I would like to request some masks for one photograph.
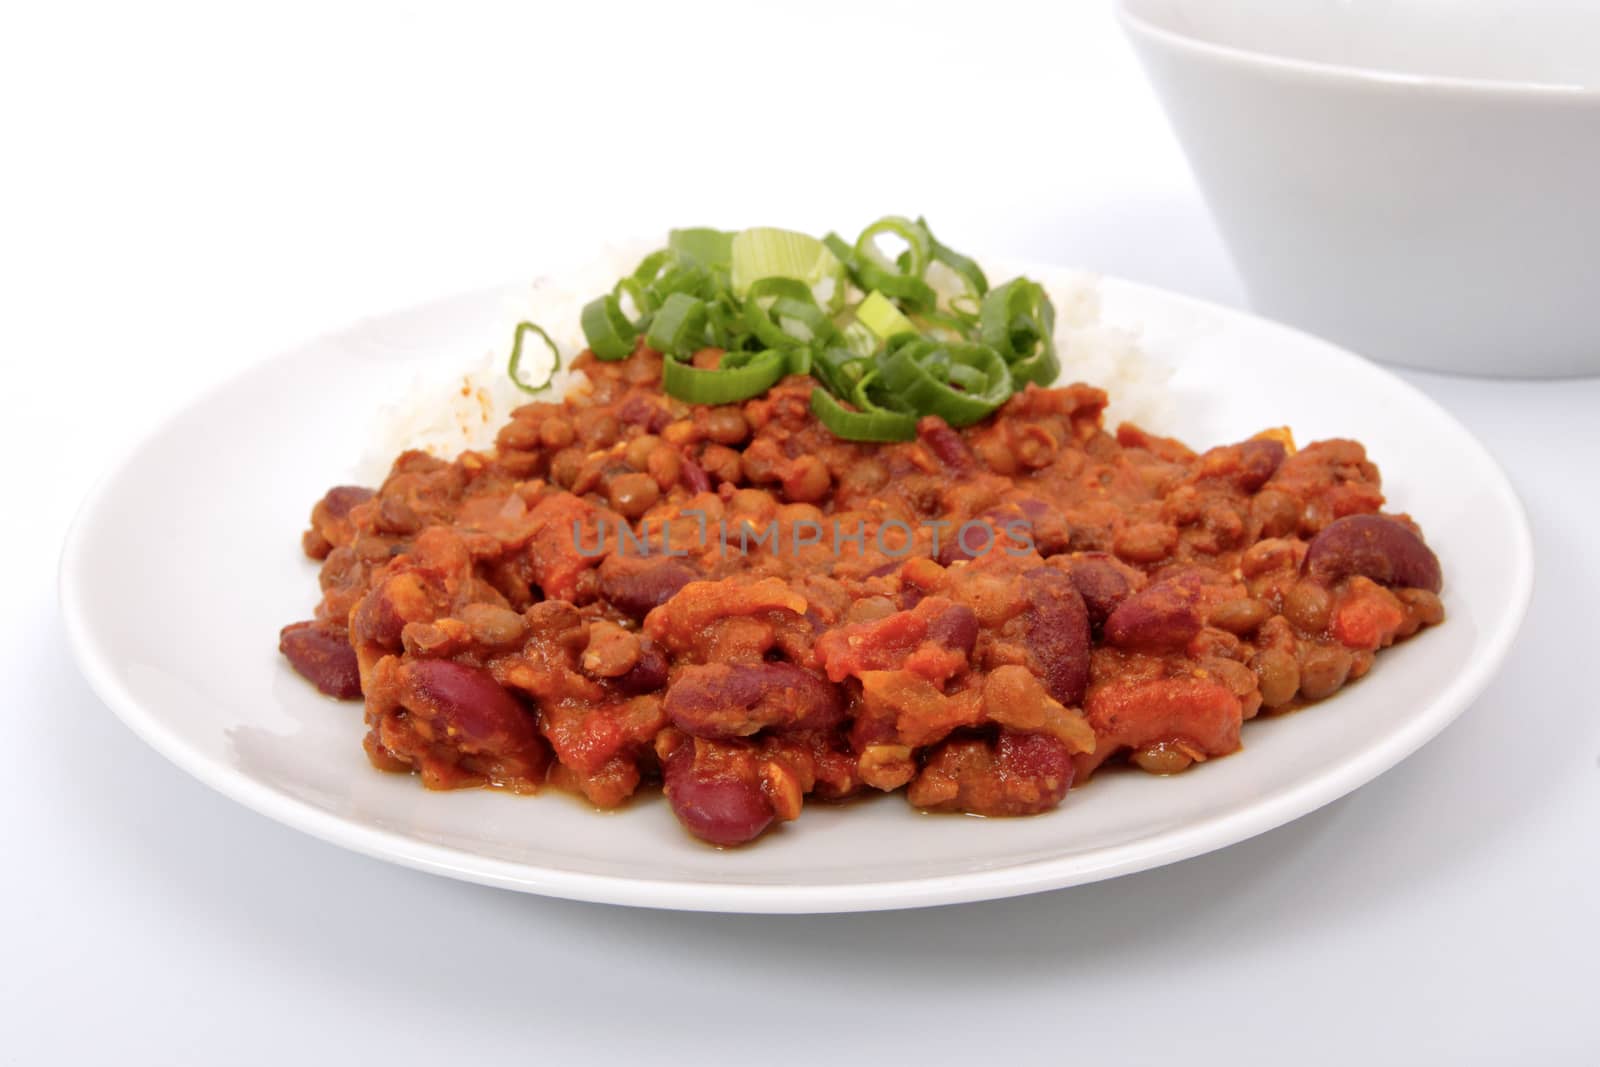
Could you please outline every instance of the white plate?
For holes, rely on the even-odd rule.
[[[66,543],[61,574],[61,600],[75,654],[96,692],[139,736],[197,778],[255,810],[331,842],[404,865],[486,884],[590,901],[697,910],[808,912],[883,909],[1002,897],[1098,880],[1198,855],[1276,827],[1359,787],[1415,750],[1456,717],[1483,688],[1507,654],[1530,597],[1533,561],[1525,514],[1504,475],[1482,446],[1429,399],[1384,371],[1326,343],[1260,319],[1123,281],[1103,281],[1104,318],[1143,328],[1147,351],[1175,363],[1176,415],[1156,430],[1204,447],[1289,423],[1301,442],[1341,435],[1361,439],[1382,468],[1391,507],[1413,513],[1443,562],[1448,623],[1381,655],[1370,676],[1307,712],[1246,725],[1243,752],[1170,779],[1106,772],[1046,816],[1011,820],[919,815],[894,795],[838,807],[810,805],[800,819],[743,850],[717,851],[687,837],[658,795],[604,815],[556,792],[528,799],[486,791],[427,793],[414,778],[374,772],[361,750],[361,707],[320,698],[276,654],[277,629],[308,614],[316,595],[315,569],[297,547],[309,506],[362,450],[374,407],[429,361],[470,362],[503,339],[508,292],[485,291],[370,320],[249,370],[194,403],[133,448],[87,500]]]

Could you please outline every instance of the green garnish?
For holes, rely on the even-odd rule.
[[[682,257],[693,260],[709,269],[731,270],[732,244],[735,236],[734,232],[705,228],[673,229],[669,234],[668,249]]]
[[[741,401],[762,394],[788,373],[788,361],[786,355],[772,348],[757,352],[737,351],[725,353],[716,369],[703,370],[675,359],[665,359],[663,367],[663,386],[669,394],[691,403],[713,405]]]
[[[597,358],[607,361],[623,360],[632,354],[637,333],[635,325],[623,314],[618,296],[613,293],[596,298],[584,307],[581,313],[581,326],[591,349]]]
[[[562,365],[558,347],[544,330],[532,322],[525,321],[518,324],[515,331],[513,345],[508,367],[508,375],[516,386],[524,392],[537,393],[549,389]],[[552,356],[552,364],[542,383],[532,385],[523,381],[519,374],[525,336],[530,332],[537,333],[549,349]]]
[[[989,416],[1027,383],[1050,385],[1061,371],[1054,338],[1055,310],[1042,286],[1028,278],[1016,277],[993,289],[976,262],[937,241],[924,220],[888,215],[866,227],[852,244],[832,232],[820,238],[767,226],[734,232],[705,228],[673,229],[666,246],[645,257],[634,271],[582,309],[581,324],[588,346],[600,360],[626,360],[641,344],[664,355],[663,390],[694,405],[732,403],[760,395],[788,375],[810,375],[820,384],[811,394],[811,410],[836,436],[855,441],[913,440],[918,419],[933,414],[960,428]],[[561,362],[553,342],[532,322],[518,325],[509,370],[518,387],[533,393],[548,388]],[[526,331],[538,331],[557,358],[544,383],[530,387],[517,374]],[[709,347],[723,352],[714,369],[693,366],[694,353]],[[962,292],[942,296],[928,272],[936,264],[947,291],[958,278]]]
[[[1025,278],[1016,278],[984,295],[979,317],[979,329],[982,342],[997,351],[1010,366],[1014,377],[1021,383],[1051,384],[1061,371],[1054,344],[1054,307],[1040,285]]]
[[[991,346],[971,342],[944,342],[911,338],[898,345],[881,364],[880,377],[887,391],[898,397],[919,414],[937,414],[953,427],[968,426],[991,414],[1013,394],[1013,378],[1004,360]]]
[[[915,436],[916,416],[874,407],[852,410],[845,407],[831,394],[818,388],[811,393],[811,409],[821,422],[835,435],[845,439],[859,441],[887,442],[912,440]]]
[[[681,357],[691,355],[703,345],[708,314],[706,303],[687,293],[675,292],[668,297],[655,314],[645,335],[645,342],[648,347],[668,355]]]
[[[866,326],[877,338],[885,340],[900,333],[916,333],[916,327],[891,300],[875,289],[865,297],[856,309],[857,321]]]

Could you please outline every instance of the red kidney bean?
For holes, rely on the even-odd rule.
[[[348,545],[356,534],[348,521],[348,514],[356,505],[372,498],[374,494],[372,490],[353,486],[340,486],[329,490],[312,509],[310,527],[303,536],[302,545],[307,555],[315,559],[325,559],[335,545]]]
[[[892,560],[874,568],[867,573],[865,577],[881,577],[897,573],[902,566],[902,561],[898,560]]]
[[[643,394],[635,393],[618,408],[617,416],[622,422],[642,427],[651,433],[657,433],[673,420],[671,414],[663,405],[653,402]]]
[[[933,811],[959,811],[991,816],[1019,816],[1039,813],[1056,807],[1066,795],[1075,774],[1070,752],[1057,738],[1042,734],[1025,734],[1003,730],[993,744],[977,737],[948,740],[933,750],[907,794],[911,804]]]
[[[941,532],[937,562],[942,566],[948,567],[956,562],[971,560],[995,551],[1003,551],[1002,546],[1007,543],[1005,536],[996,529],[996,525],[982,516],[951,527]]]
[[[697,737],[720,739],[748,736],[766,728],[781,732],[832,727],[844,718],[845,708],[842,690],[811,673],[789,663],[774,662],[754,664],[711,664],[685,667],[667,690],[663,709],[676,727]]]
[[[388,586],[390,579],[371,591],[361,599],[354,611],[352,621],[352,635],[357,642],[374,644],[389,650],[398,650],[401,646],[401,634],[408,621],[424,621],[420,619],[408,619],[390,595]],[[414,585],[416,580],[410,576],[401,576]]]
[[[380,532],[393,535],[408,536],[415,534],[422,528],[423,521],[409,504],[401,497],[390,495],[380,499],[376,527]]]
[[[952,604],[949,608],[937,616],[929,623],[927,635],[930,639],[970,657],[976,643],[979,627],[975,613],[966,605]]]
[[[280,650],[298,673],[313,683],[320,693],[340,699],[355,699],[361,696],[359,673],[356,655],[343,628],[336,631],[319,622],[307,621],[286,626],[280,633]]]
[[[1025,572],[1028,628],[1023,639],[1038,664],[1040,677],[1051,697],[1067,707],[1081,706],[1088,680],[1090,639],[1089,620],[1084,600],[1071,578],[1054,568],[1040,567]]]
[[[918,438],[952,473],[963,475],[970,473],[977,464],[960,435],[938,416],[930,415],[920,419],[916,427]]]
[[[1083,599],[1091,625],[1098,630],[1118,605],[1131,594],[1131,586],[1125,575],[1104,556],[1085,556],[1072,559],[1069,575],[1071,580]]]
[[[400,634],[409,622],[432,622],[437,616],[438,607],[428,585],[415,570],[391,575],[362,598],[350,615],[350,644],[367,651],[366,646],[374,645],[391,652],[400,650]]]
[[[757,837],[771,825],[776,814],[757,781],[722,772],[708,772],[696,764],[694,742],[682,744],[666,759],[663,769],[664,790],[679,821],[690,833],[712,844],[723,846],[740,845]]]
[[[1246,492],[1253,493],[1271,479],[1286,458],[1287,452],[1283,443],[1277,440],[1263,438],[1246,441],[1239,445],[1240,453],[1239,465],[1234,479],[1239,488]]]
[[[661,689],[666,684],[668,676],[668,666],[666,658],[659,648],[647,637],[640,636],[640,659],[631,669],[612,680],[625,692],[634,695]]]
[[[702,466],[692,459],[684,458],[681,467],[681,479],[690,492],[696,494],[710,491],[711,487],[710,477]]]
[[[453,734],[486,752],[541,747],[531,714],[486,670],[446,660],[409,660],[400,668],[407,695],[401,702],[416,714],[436,721],[435,732],[442,735]]]
[[[1442,575],[1438,558],[1419,536],[1397,521],[1379,515],[1363,514],[1343,517],[1328,524],[1310,541],[1304,563],[1306,572],[1330,583],[1351,575],[1361,575],[1383,585],[1418,588],[1437,593],[1442,588]]]
[[[1037,522],[1043,518],[1053,509],[1043,501],[1030,497],[1017,497],[1013,502],[1024,518],[1031,522]]]
[[[1065,552],[1070,544],[1071,526],[1045,502],[1029,497],[1018,497],[1003,505],[984,512],[977,517],[988,522],[1003,535],[998,543],[1003,552],[1008,546],[1008,541],[1016,543],[1014,551],[1025,549],[1031,541],[1033,549],[1045,558]]]
[[[649,611],[665,602],[698,576],[690,567],[675,559],[649,559],[612,553],[600,566],[600,585],[602,596],[620,611],[635,619],[642,619]]]
[[[1105,625],[1105,637],[1108,643],[1124,648],[1146,651],[1162,651],[1182,648],[1202,630],[1203,622],[1197,606],[1198,586],[1193,581],[1177,578],[1154,583],[1123,601],[1109,616]]]
[[[1002,729],[996,747],[998,763],[1002,771],[1010,776],[1029,780],[1041,786],[1040,802],[1045,809],[1055,807],[1066,794],[1074,777],[1074,769],[1069,749],[1056,737],[1044,734],[1025,734]]]
[[[328,490],[321,503],[330,517],[339,518],[345,517],[354,506],[371,498],[375,495],[372,489],[354,486],[338,486]]]

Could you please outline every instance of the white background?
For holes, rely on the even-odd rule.
[[[522,897],[393,868],[300,836],[217,797],[145,748],[91,696],[67,654],[54,591],[54,563],[72,510],[107,457],[208,382],[358,315],[525,274],[531,255],[580,254],[588,241],[698,222],[852,228],[883,212],[926,213],[954,246],[1085,265],[1233,304],[1245,300],[1178,150],[1103,3],[984,4],[509,6],[378,4],[43,4],[0,14],[0,434],[5,451],[0,689],[0,1063],[574,1062],[581,1056],[773,1063],[948,1061],[1271,1063],[1596,1062],[1600,976],[1600,726],[1593,678],[1600,571],[1593,559],[1600,380],[1524,385],[1407,375],[1461,417],[1503,461],[1528,504],[1539,555],[1539,588],[1518,648],[1485,697],[1435,743],[1358,794],[1264,837],[1163,870],[1032,898],[898,914],[776,918],[651,913]],[[172,635],[204,655],[205,605],[196,605],[195,632]]]

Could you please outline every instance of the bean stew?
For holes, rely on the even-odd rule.
[[[920,810],[1016,817],[1049,811],[1111,761],[1163,776],[1239,750],[1243,722],[1322,700],[1371,671],[1378,651],[1442,620],[1440,564],[1409,517],[1385,511],[1378,469],[1354,440],[1327,440],[1297,448],[1286,429],[1200,452],[1131,425],[1103,427],[1104,392],[1085,385],[1022,388],[993,415],[958,431],[933,414],[919,419],[915,440],[877,444],[841,440],[820,423],[809,402],[817,379],[796,374],[742,404],[692,405],[662,392],[662,357],[641,344],[624,362],[578,357],[589,384],[562,400],[521,406],[490,449],[447,460],[406,451],[377,490],[337,486],[315,504],[302,547],[322,568],[315,617],[283,629],[279,648],[296,670],[329,697],[364,701],[367,757],[381,770],[416,774],[430,790],[486,785],[521,794],[553,786],[610,809],[659,784],[686,830],[713,845],[738,846],[799,815],[805,803],[899,789]],[[715,368],[720,353],[708,349],[694,363]]]

